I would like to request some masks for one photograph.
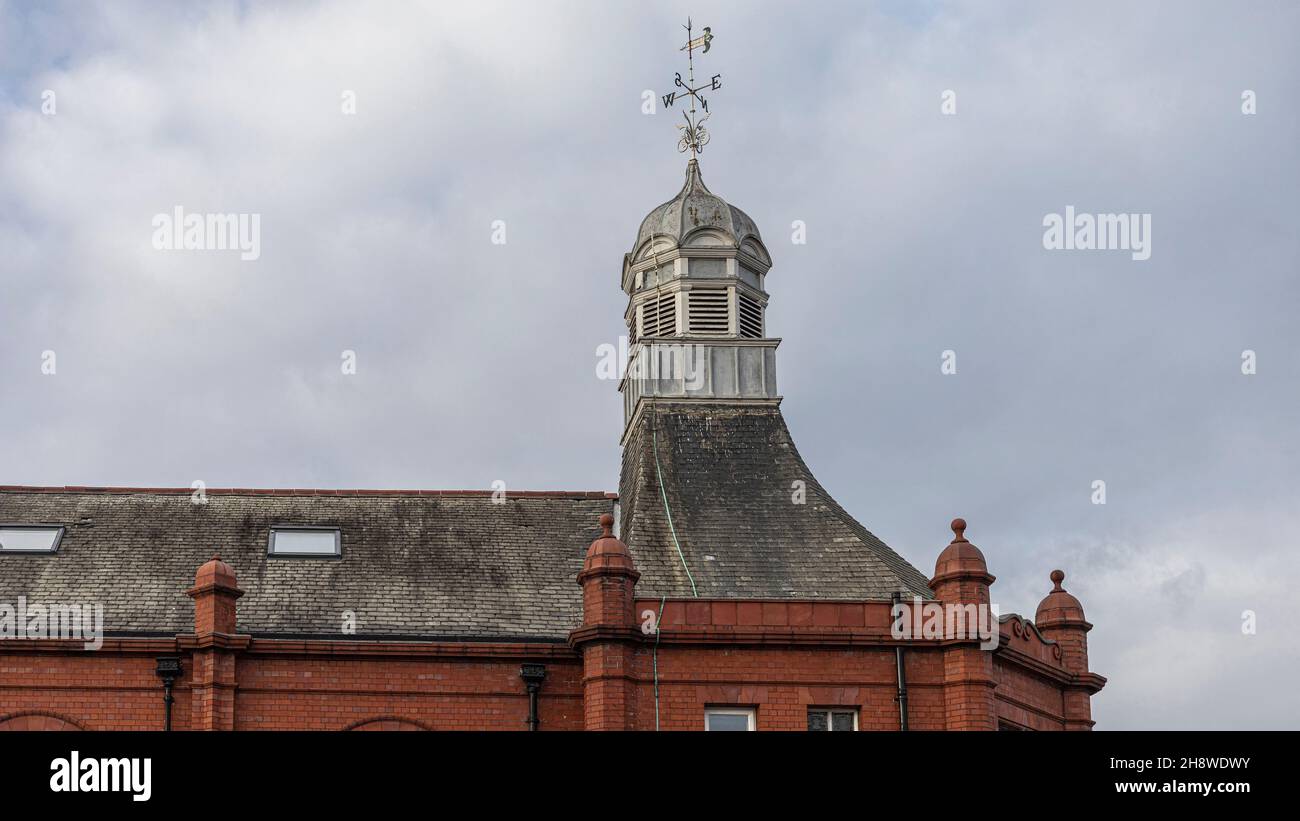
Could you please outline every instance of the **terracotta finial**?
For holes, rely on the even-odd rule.
[[[1083,608],[1079,600],[1061,586],[1066,574],[1061,569],[1051,570],[1049,576],[1055,587],[1043,599],[1038,606],[1034,621],[1037,626],[1047,631],[1045,635],[1052,639],[1057,637],[1056,630],[1081,630],[1084,634],[1092,627],[1086,621]]]
[[[968,525],[964,519],[959,517],[952,520],[951,527],[955,536],[954,541],[959,542],[965,542],[967,541],[964,536],[964,531]]]
[[[220,557],[219,552],[214,552],[211,558],[211,561],[221,561]]]
[[[614,516],[607,513],[598,518],[603,532],[591,544],[587,550],[582,572],[578,574],[577,580],[580,585],[585,585],[589,579],[609,575],[620,575],[632,579],[634,583],[639,576],[627,546],[613,534]]]

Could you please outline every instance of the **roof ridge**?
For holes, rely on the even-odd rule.
[[[428,497],[451,496],[490,497],[499,491],[479,489],[444,490],[400,489],[320,489],[266,488],[203,488],[205,494],[264,496],[406,496]],[[196,489],[192,487],[152,487],[0,485],[0,492],[50,493],[158,494],[192,494]],[[501,491],[508,498],[554,498],[558,497],[600,499],[618,499],[618,493],[609,491],[517,490]]]

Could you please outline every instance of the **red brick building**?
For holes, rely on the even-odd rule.
[[[1012,614],[995,621],[996,645],[951,630],[899,637],[893,606],[989,605],[994,577],[958,519],[929,576],[913,567],[834,502],[801,459],[782,418],[775,378],[776,339],[766,335],[768,253],[751,218],[707,190],[692,159],[682,191],[646,217],[623,267],[630,349],[624,378],[625,428],[619,493],[137,489],[3,487],[0,497],[0,729],[248,729],[861,729],[1090,729],[1090,697],[1106,683],[1088,667],[1085,614],[1057,571],[1033,622]],[[54,627],[89,623],[96,606],[103,615],[98,647]]]

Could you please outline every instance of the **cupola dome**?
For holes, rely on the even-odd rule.
[[[717,246],[739,248],[750,239],[761,249],[761,239],[757,226],[747,214],[710,191],[703,182],[697,159],[691,159],[687,166],[685,183],[677,195],[650,212],[641,224],[632,255],[639,258],[647,249],[647,244],[653,241],[653,249],[659,252],[688,245]]]

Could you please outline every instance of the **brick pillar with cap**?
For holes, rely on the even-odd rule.
[[[981,649],[978,637],[945,646],[943,652],[944,670],[943,679],[945,725],[948,730],[995,730],[997,726],[994,693],[996,681],[993,675],[992,651]],[[951,522],[954,539],[941,553],[936,563],[935,574],[929,584],[942,605],[983,605],[986,609],[990,602],[989,588],[996,578],[988,572],[983,553],[965,538],[966,521],[958,517]],[[993,619],[990,612],[980,618]],[[993,629],[998,629],[994,620]]]
[[[632,668],[635,644],[641,639],[635,622],[633,591],[639,576],[627,546],[612,533],[614,520],[611,514],[603,514],[599,520],[603,533],[590,546],[577,580],[583,591],[583,625],[570,634],[570,644],[583,655],[584,727],[588,730],[626,730],[635,727],[635,704]]]
[[[1049,574],[1054,587],[1038,606],[1035,617],[1035,624],[1043,636],[1061,645],[1063,666],[1078,680],[1064,691],[1065,730],[1090,730],[1094,724],[1090,712],[1090,696],[1101,688],[1095,684],[1097,677],[1088,670],[1087,634],[1093,626],[1086,621],[1081,603],[1061,586],[1066,575],[1059,568]]]
[[[199,730],[234,730],[236,671],[236,652],[247,645],[249,637],[236,635],[236,602],[243,594],[237,583],[234,570],[214,553],[213,558],[198,569],[193,587],[186,592],[195,602],[195,631],[193,636],[184,636],[180,646],[193,650],[190,668],[191,686],[191,728]]]

